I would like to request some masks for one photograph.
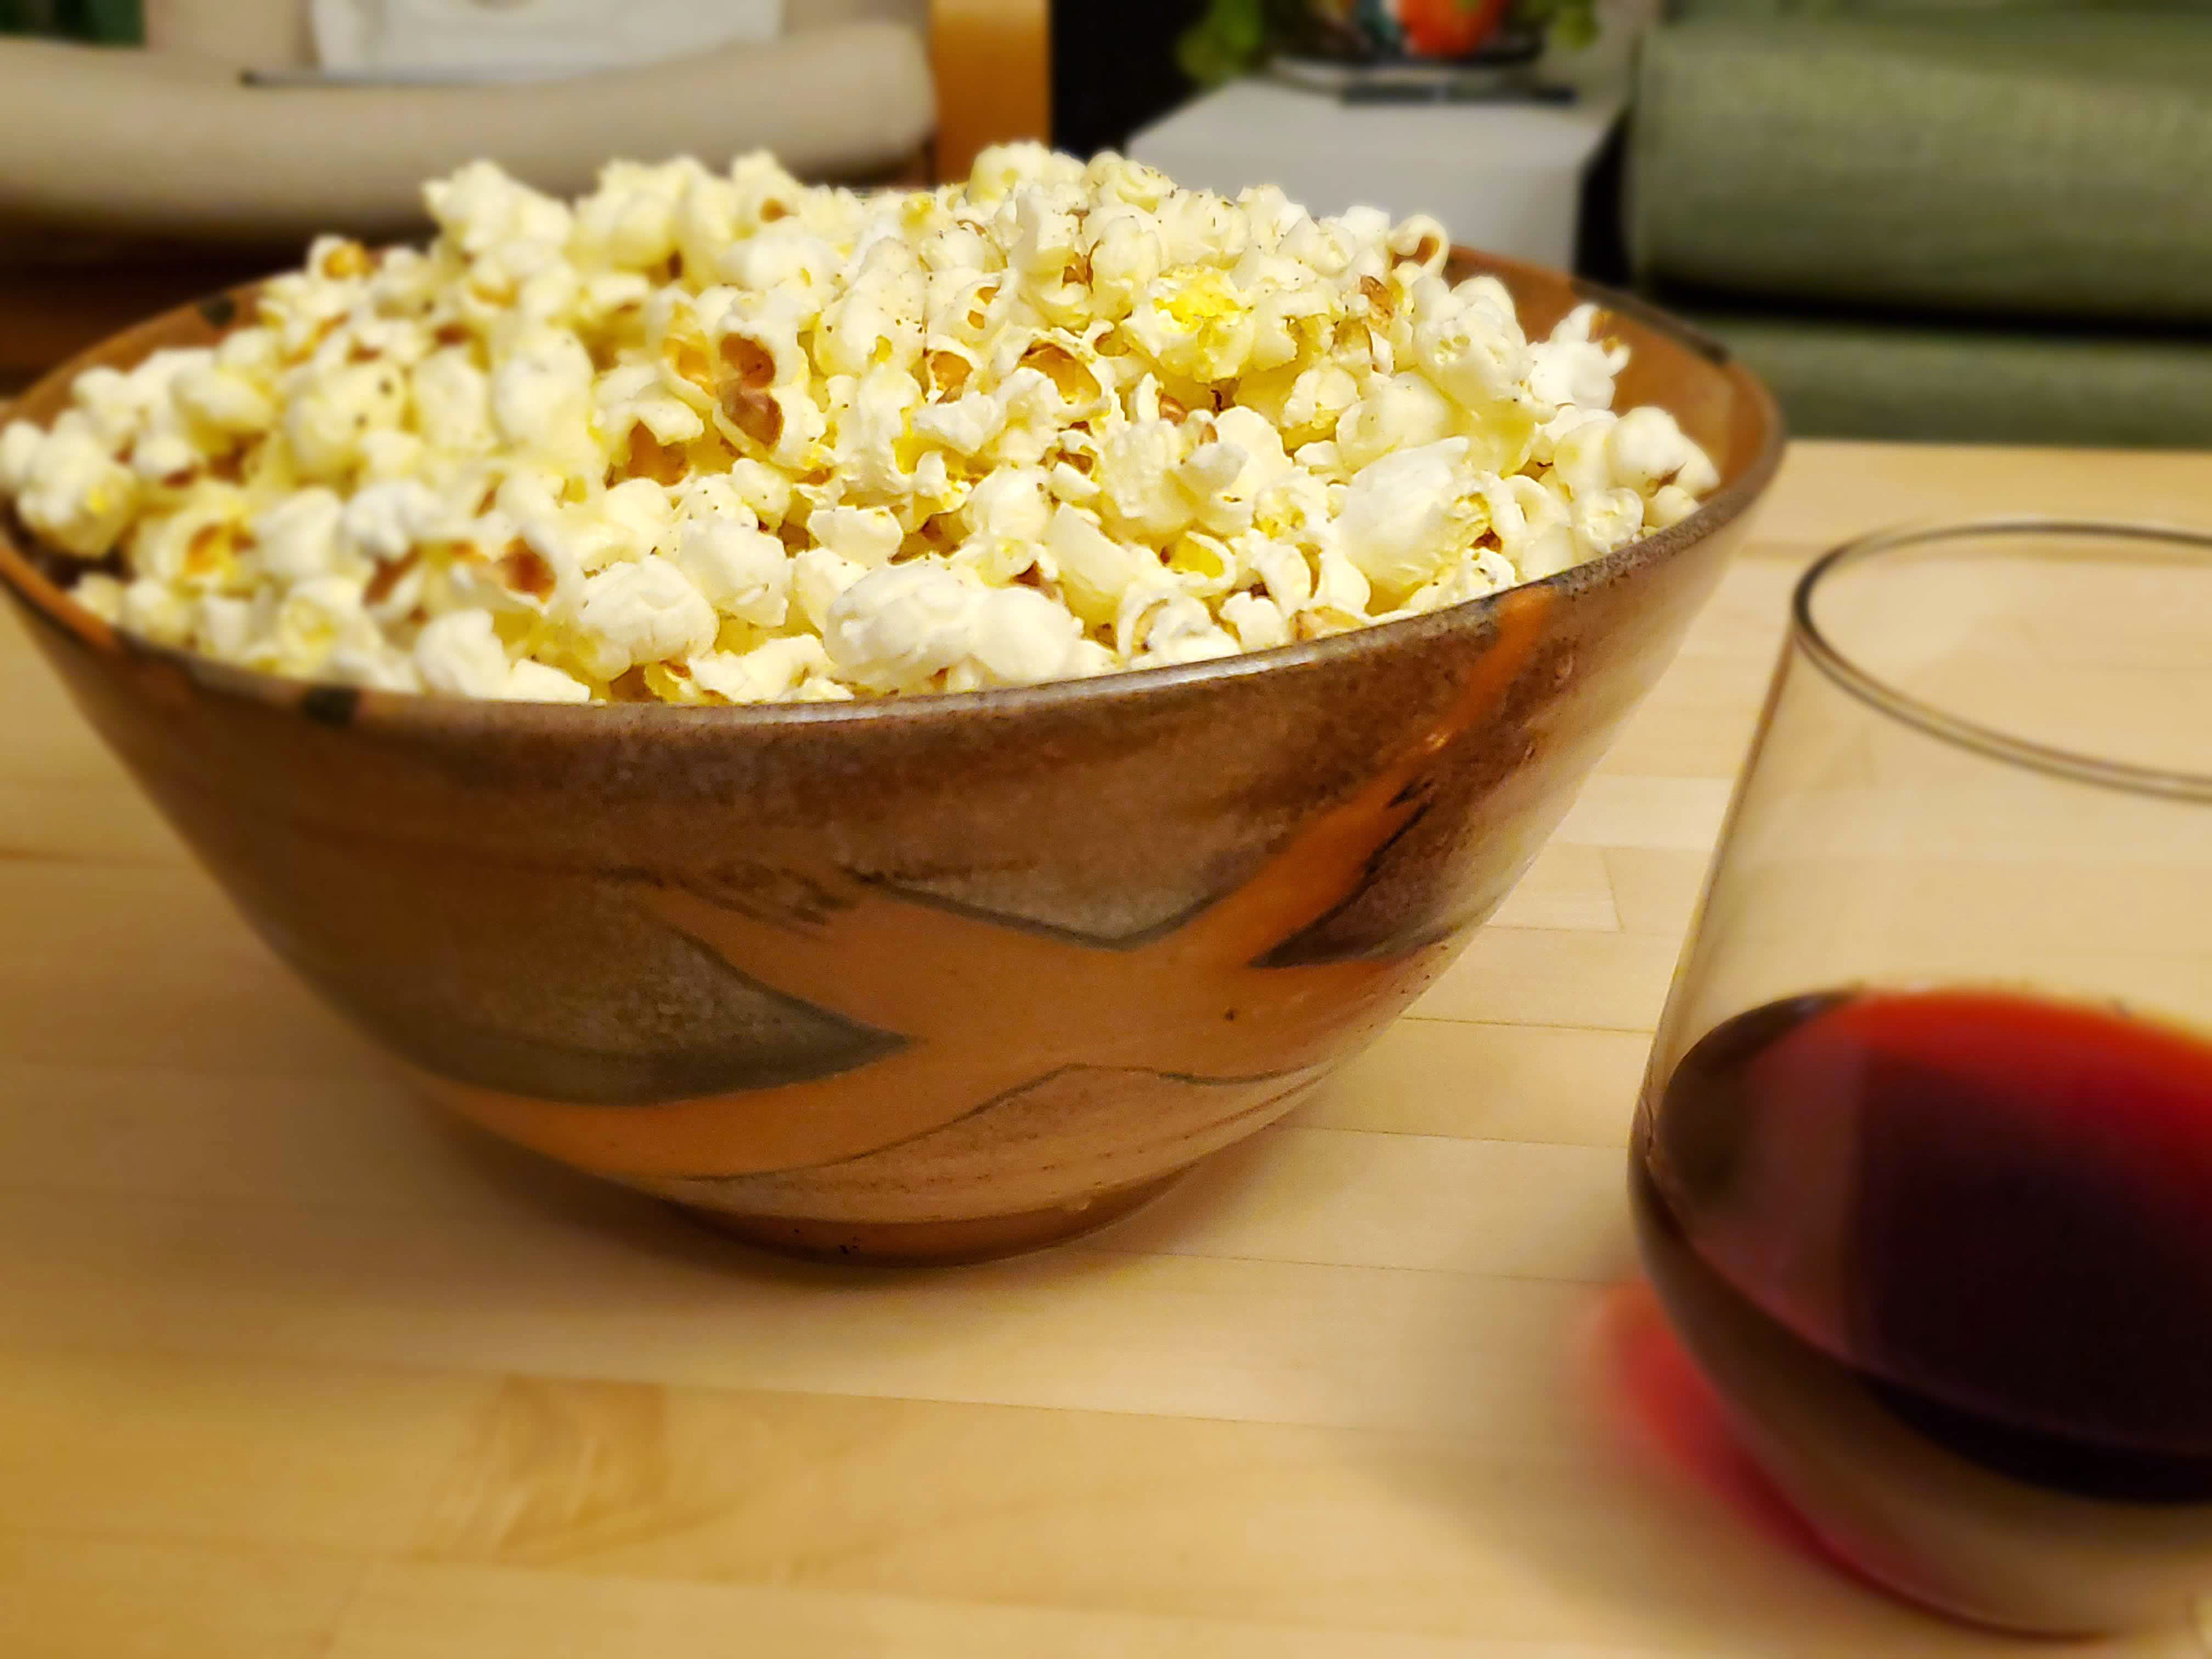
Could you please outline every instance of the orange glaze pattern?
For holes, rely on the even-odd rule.
[[[931,1131],[1038,1080],[1036,1055],[1211,1083],[1268,1082],[1314,1066],[1340,1049],[1348,1030],[1378,1030],[1401,1002],[1408,958],[1437,953],[1443,941],[1417,942],[1402,955],[1270,967],[1262,959],[1352,896],[1373,857],[1423,809],[1426,769],[1456,738],[1492,714],[1537,646],[1549,594],[1533,588],[1506,596],[1496,642],[1474,662],[1447,714],[1352,797],[1304,829],[1247,884],[1162,936],[1125,950],[917,901],[829,869],[806,872],[810,887],[827,900],[817,925],[782,925],[677,888],[657,892],[649,903],[667,921],[777,990],[908,1038],[897,1052],[855,1070],[777,1087],[636,1108],[550,1102],[425,1079],[437,1097],[485,1127],[577,1165],[614,1176],[733,1176],[805,1167],[858,1156]]]

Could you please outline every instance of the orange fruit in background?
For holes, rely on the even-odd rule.
[[[1492,37],[1501,22],[1511,0],[1397,0],[1397,13],[1409,50],[1419,57],[1455,58],[1469,54]]]

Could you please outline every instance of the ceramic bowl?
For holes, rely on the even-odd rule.
[[[509,705],[308,686],[148,646],[112,631],[70,602],[35,547],[0,544],[0,575],[79,706],[269,945],[438,1101],[491,1132],[585,1170],[697,1208],[763,1244],[875,1259],[953,1260],[1025,1248],[1080,1231],[1130,1209],[1196,1162],[1286,1113],[1434,981],[1534,857],[1620,722],[1666,666],[1776,469],[1784,441],[1770,398],[1723,349],[1634,301],[1503,259],[1459,256],[1506,281],[1533,335],[1586,297],[1605,303],[1632,356],[1620,403],[1662,404],[1715,457],[1723,483],[1696,514],[1669,530],[1545,581],[1445,612],[1250,657],[1024,690],[823,706],[709,708]],[[246,313],[250,290],[149,321],[58,370],[21,398],[17,414],[51,420],[77,370],[216,338]]]

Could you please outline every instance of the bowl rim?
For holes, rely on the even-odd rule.
[[[1207,660],[1017,687],[856,699],[853,702],[712,706],[646,702],[587,705],[501,702],[370,689],[275,675],[138,639],[110,626],[74,601],[0,523],[0,580],[33,617],[99,655],[145,658],[177,665],[201,689],[242,702],[301,711],[328,722],[400,736],[442,737],[474,728],[494,716],[501,728],[556,738],[635,732],[641,726],[686,730],[704,726],[765,732],[792,728],[862,729],[1016,716],[1095,703],[1147,704],[1197,688],[1267,674],[1307,672],[1453,636],[1481,634],[1507,596],[1541,592],[1558,594],[1605,586],[1642,564],[1667,561],[1741,516],[1772,482],[1788,441],[1784,416],[1767,387],[1725,345],[1649,301],[1554,269],[1455,245],[1451,258],[1487,274],[1547,280],[1563,285],[1575,300],[1630,319],[1719,370],[1755,418],[1756,443],[1739,471],[1678,523],[1554,574],[1420,616],[1371,624],[1320,640]],[[87,368],[128,356],[131,343],[194,310],[219,327],[264,286],[256,282],[159,313],[91,345],[48,372],[0,409],[3,422],[29,400],[69,383]]]

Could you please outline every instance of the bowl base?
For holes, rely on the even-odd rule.
[[[676,1206],[699,1222],[762,1249],[808,1260],[879,1266],[947,1266],[989,1261],[1024,1254],[1081,1237],[1121,1219],[1159,1196],[1188,1171],[1181,1170],[1138,1185],[1098,1194],[1077,1203],[1000,1216],[939,1221],[877,1223],[828,1221],[772,1216],[746,1216],[681,1203]]]

